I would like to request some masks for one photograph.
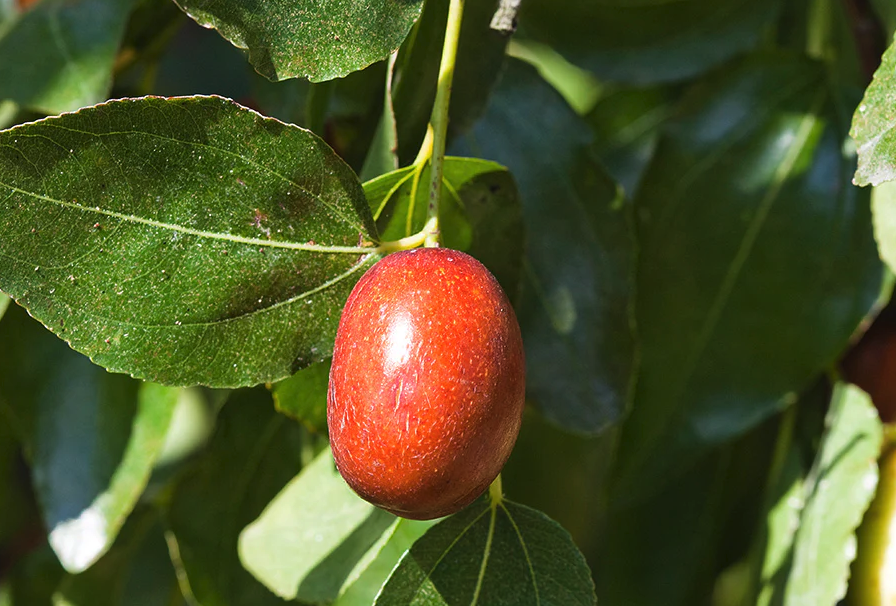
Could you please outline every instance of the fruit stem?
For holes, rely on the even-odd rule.
[[[401,239],[393,241],[382,242],[375,249],[371,249],[370,252],[386,254],[403,250],[407,250],[418,247],[425,242],[426,238],[432,233],[438,231],[438,223],[437,218],[430,218],[421,231]]]
[[[489,496],[492,507],[496,507],[503,501],[504,495],[503,496],[502,479],[500,473],[499,474],[492,483],[489,488]]]
[[[426,247],[439,247],[438,213],[440,201],[447,133],[449,106],[464,6],[464,0],[450,0],[444,42],[441,59],[435,99],[429,125],[432,130],[432,163],[428,213],[429,221],[432,225],[430,230],[426,235],[424,243]]]

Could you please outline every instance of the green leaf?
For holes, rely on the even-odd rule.
[[[864,97],[855,112],[850,133],[858,148],[859,163],[855,175],[855,184],[860,185],[878,185],[884,182],[896,180],[896,131],[893,127],[892,109],[896,101],[896,40],[885,53],[871,83],[866,90]]]
[[[692,90],[666,128],[635,198],[639,245],[636,318],[641,344],[640,369],[632,411],[623,428],[616,474],[616,494],[638,499],[673,478],[710,447],[740,435],[785,406],[791,394],[805,389],[819,372],[831,366],[878,295],[882,271],[871,233],[868,192],[849,186],[855,158],[844,150],[845,129],[836,92],[828,89],[823,66],[788,54],[754,58]]]
[[[633,196],[657,146],[661,126],[672,111],[672,93],[664,87],[619,89],[603,96],[592,109],[586,118],[594,132],[593,150],[610,175],[619,183],[629,197]]]
[[[312,602],[332,602],[339,594],[353,570],[377,542],[397,522],[394,516],[360,499],[345,483],[336,469],[330,450],[325,450],[275,497],[256,520],[247,526],[240,535],[239,550],[244,567],[275,593],[285,599]]]
[[[163,443],[177,399],[178,390],[147,383],[143,384],[121,375],[109,374],[53,337],[16,306],[0,326],[0,405],[4,408],[23,441],[32,466],[35,488],[49,535],[49,541],[63,566],[70,572],[82,572],[107,551],[144,489]]]
[[[634,252],[629,213],[617,188],[589,153],[590,128],[530,66],[512,60],[485,116],[455,150],[459,153],[493,159],[508,167],[517,180],[521,197],[526,240],[522,294],[517,311],[526,347],[528,395],[548,418],[574,432],[595,433],[616,420],[627,403],[634,350],[629,314]]]
[[[523,230],[518,192],[512,177],[505,167],[493,162],[471,158],[446,157],[443,167],[442,203],[440,207],[440,229],[443,246],[466,251],[477,258],[491,270],[513,300],[518,288],[523,244]],[[420,232],[427,219],[430,171],[428,166],[421,168],[410,166],[381,176],[364,184],[364,188],[383,240],[394,240]]]
[[[64,576],[64,572],[49,545],[44,541],[31,551],[25,554],[4,574],[4,578],[0,587],[0,601],[3,597],[4,591],[8,589],[8,594],[11,598],[11,606],[56,606],[52,601],[52,596],[61,580]]]
[[[400,164],[405,165],[413,161],[424,138],[434,102],[449,4],[448,0],[432,0],[425,3],[423,13],[407,41],[400,50],[395,69],[396,75],[393,92],[394,111],[397,123],[397,142]],[[458,47],[449,114],[449,136],[466,132],[484,111],[493,88],[498,80],[504,64],[505,51],[510,37],[490,28],[490,22],[499,4],[498,0],[482,0],[466,3]]]
[[[303,434],[301,427],[275,411],[268,392],[263,388],[235,391],[221,411],[214,436],[196,465],[176,484],[166,516],[170,531],[169,542],[178,569],[183,592],[204,606],[266,606],[284,603],[253,578],[241,565],[237,551],[239,534],[244,527],[257,518],[268,503],[300,471]]]
[[[376,606],[489,604],[495,605],[537,604],[567,606],[597,604],[589,567],[566,531],[542,513],[527,507],[506,501],[493,505],[481,500],[473,505],[435,525],[404,555],[376,600]]]
[[[676,2],[597,0],[585,3],[574,0],[528,0],[521,5],[519,20],[522,32],[557,49],[572,62],[594,72],[602,79],[641,84],[679,80],[695,76],[739,53],[749,50],[759,42],[764,29],[775,19],[781,4],[779,0],[680,0]]]
[[[0,318],[2,318],[4,314],[10,303],[10,298],[4,294],[0,293]]]
[[[170,558],[158,513],[148,507],[136,509],[129,519],[112,549],[89,570],[79,575],[68,575],[63,578],[53,597],[55,606],[187,606],[180,593],[176,576]]]
[[[0,99],[10,99],[21,105],[51,114],[70,111],[99,102],[106,98],[112,82],[112,70],[119,44],[124,32],[132,0],[43,0],[11,25],[0,30]]]
[[[323,434],[327,433],[327,395],[331,358],[321,363],[313,365],[296,373],[291,377],[273,385],[271,389],[275,407],[280,412],[294,419],[302,422],[312,431]]]
[[[249,59],[258,72],[272,80],[303,77],[315,82],[341,77],[385,58],[400,46],[421,11],[423,0],[375,0],[371,1],[345,0],[323,4],[309,0],[269,0],[265,2],[246,2],[242,0],[220,0],[212,3],[202,0],[177,0],[177,4],[189,15],[203,26],[215,28],[227,39],[239,48],[248,49]]]
[[[330,354],[341,309],[354,283],[378,257],[357,246],[376,237],[361,185],[352,171],[318,138],[307,131],[264,118],[223,98],[200,97],[171,99],[151,98],[118,101],[0,132],[0,286],[46,326],[103,367],[166,384],[236,386],[278,380]]]
[[[850,564],[855,556],[855,532],[874,494],[877,481],[876,461],[882,442],[882,427],[869,397],[856,387],[839,383],[835,388],[826,424],[826,433],[813,466],[806,478],[786,473],[783,478],[789,486],[768,514],[768,547],[763,567],[763,588],[757,604],[833,606],[845,596]],[[794,465],[792,454],[788,459],[791,469]]]
[[[881,258],[893,272],[896,267],[896,182],[886,182],[874,187],[871,195],[874,230],[875,237]]]
[[[334,606],[370,606],[400,559],[411,547],[435,522],[411,520],[399,518],[359,562],[346,580]]]

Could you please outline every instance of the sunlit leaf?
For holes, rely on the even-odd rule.
[[[258,72],[274,81],[301,76],[316,82],[341,77],[385,58],[401,44],[413,23],[420,15],[423,0],[341,0],[324,4],[308,0],[272,0],[249,3],[239,0],[175,0],[185,12],[202,25],[215,28],[236,46],[248,49],[250,60]]]
[[[896,103],[896,42],[894,42],[884,55],[871,83],[866,90],[864,97],[855,112],[850,133],[858,147],[859,164],[855,174],[855,182],[859,185],[878,185],[884,182],[896,180],[896,132],[893,120],[893,108]]]
[[[507,501],[494,505],[482,500],[432,527],[402,558],[375,601],[376,606],[428,606],[472,604],[506,605],[525,604],[575,605],[590,606],[596,603],[593,583],[588,566],[566,531],[543,514],[530,508]]]
[[[309,429],[321,433],[327,433],[327,418],[326,413],[327,395],[330,367],[330,361],[328,360],[299,371],[294,375],[273,385],[271,389],[276,409],[280,412],[292,418],[303,422]]]
[[[15,307],[0,325],[0,402],[20,435],[33,469],[35,487],[49,534],[49,541],[63,566],[71,572],[82,572],[108,550],[146,484],[163,443],[179,390],[136,381],[125,376],[108,373],[62,343]]]
[[[840,384],[835,388],[827,421],[826,433],[816,460],[806,475],[784,474],[780,500],[775,503],[768,516],[768,548],[764,561],[761,592],[757,603],[761,605],[778,604],[785,606],[835,606],[846,594],[850,565],[856,554],[856,530],[873,496],[877,482],[877,459],[882,441],[882,427],[869,397],[855,386]],[[793,468],[793,454],[787,459]]]
[[[356,280],[378,256],[358,247],[376,237],[362,188],[353,172],[316,135],[267,118],[218,97],[169,99],[149,98],[119,101],[13,128],[0,135],[0,287],[53,331],[103,367],[168,384],[238,386],[280,379],[329,355],[342,306]]]
[[[373,506],[359,498],[346,484],[336,469],[332,456],[328,450],[321,454],[272,500],[259,517],[244,529],[239,540],[240,558],[247,569],[276,594],[286,599],[313,602],[331,602],[336,598],[356,567],[384,534],[392,534],[390,529],[396,522],[395,516]]]

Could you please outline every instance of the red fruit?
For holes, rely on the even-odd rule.
[[[391,254],[372,267],[355,286],[344,308],[336,337],[328,394],[328,426],[335,464],[346,481],[362,498],[397,515],[415,519],[429,519],[455,513],[476,499],[496,477],[508,458],[518,434],[524,403],[524,357],[521,335],[512,307],[498,283],[483,265],[469,255],[449,249],[425,248]]]

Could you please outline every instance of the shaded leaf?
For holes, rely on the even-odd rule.
[[[166,516],[172,555],[178,568],[183,592],[204,606],[264,606],[284,603],[253,578],[240,563],[237,549],[239,532],[260,514],[267,504],[300,471],[303,442],[301,427],[275,411],[268,392],[263,388],[235,391],[220,413],[215,433],[202,456],[192,470],[184,475],[175,487]]]
[[[566,606],[595,604],[594,586],[588,566],[566,531],[542,513],[527,507],[506,501],[493,505],[481,500],[432,527],[401,559],[375,602],[376,606],[409,605],[462,605],[479,603],[493,605],[536,604]]]
[[[373,506],[359,498],[346,484],[337,471],[330,450],[325,450],[273,499],[260,516],[242,531],[239,542],[240,557],[245,568],[275,593],[285,599],[312,602],[332,602],[339,594],[353,570],[384,534],[392,534],[390,529],[396,522],[395,516]]]
[[[87,571],[78,575],[65,575],[53,597],[56,606],[186,606],[186,602],[180,594],[174,568],[169,557],[167,546],[158,514],[147,506],[136,510],[129,519],[112,549]]]
[[[70,111],[99,102],[106,98],[112,82],[112,70],[119,44],[124,32],[132,0],[43,0],[9,26],[0,29],[0,99],[10,99],[21,105],[51,114]]]
[[[526,347],[527,367],[527,395],[551,421],[575,432],[595,433],[616,420],[627,403],[634,353],[629,317],[634,250],[628,209],[623,205],[618,188],[589,154],[590,130],[555,91],[538,76],[534,69],[520,62],[512,61],[484,117],[454,152],[493,159],[508,167],[517,180],[521,197],[526,240],[522,294],[517,311]]]
[[[56,606],[52,601],[52,596],[65,573],[49,545],[45,541],[35,549],[26,554],[15,563],[0,585],[0,600],[4,597],[5,589],[11,598],[12,606],[24,605],[29,606]]]
[[[893,121],[892,109],[896,103],[896,40],[885,53],[871,83],[865,91],[864,97],[855,112],[850,133],[857,145],[859,161],[855,176],[855,184],[860,185],[878,185],[884,182],[896,180],[896,132]]]
[[[413,161],[424,138],[434,102],[449,5],[448,0],[432,0],[425,3],[421,18],[400,50],[395,69],[396,73],[393,96],[397,130],[397,145],[400,164],[405,165]],[[499,4],[499,0],[481,0],[466,3],[459,40],[449,113],[449,137],[466,132],[483,112],[503,67],[505,50],[510,37],[490,28],[490,22]]]
[[[215,28],[237,47],[248,49],[250,60],[258,72],[272,80],[303,77],[315,82],[341,77],[382,59],[398,48],[421,11],[422,0],[375,0],[371,1],[343,0],[334,3],[322,4],[308,0],[289,1],[285,0],[220,0],[211,3],[205,0],[177,0],[177,4],[189,15],[203,26]]]
[[[593,148],[596,155],[608,172],[620,185],[629,197],[633,196],[656,148],[661,126],[672,111],[672,92],[664,88],[618,89],[602,97],[592,109],[586,118],[594,132]]]
[[[51,545],[65,568],[71,572],[79,572],[87,568],[109,548],[144,488],[163,443],[179,391],[148,383],[142,384],[122,375],[109,374],[55,338],[15,307],[0,325],[0,401],[20,436],[31,464],[35,487]]]
[[[822,65],[785,55],[754,58],[694,89],[667,127],[635,198],[639,245],[636,318],[641,344],[640,369],[632,412],[623,428],[616,477],[616,494],[638,499],[671,479],[713,445],[738,436],[785,406],[790,394],[804,390],[818,373],[832,364],[879,293],[881,267],[871,233],[868,193],[849,185],[855,158],[843,151],[844,127],[836,92],[828,90]]]
[[[327,395],[331,358],[321,363],[315,364],[298,372],[294,375],[273,385],[271,389],[275,406],[278,411],[292,418],[303,422],[310,430],[325,434],[327,430]]]
[[[0,255],[0,287],[56,333],[103,367],[168,384],[238,386],[280,379],[329,355],[342,306],[356,280],[378,256],[356,246],[376,237],[363,192],[353,172],[316,135],[266,118],[218,97],[152,98],[119,101],[17,127],[0,134]]]
[[[411,546],[433,525],[436,521],[421,521],[398,518],[390,528],[357,564],[343,586],[342,591],[333,606],[370,606],[400,559]]]
[[[587,2],[572,0],[527,0],[521,4],[519,19],[521,32],[554,47],[574,63],[592,71],[603,79],[642,84],[678,80],[695,76],[737,54],[749,50],[757,44],[766,26],[772,23],[780,8],[780,0],[683,0],[672,2],[598,0]]]
[[[850,564],[856,553],[855,532],[873,496],[877,482],[876,460],[882,443],[882,427],[869,397],[856,387],[839,383],[835,388],[826,424],[826,434],[811,470],[804,476],[794,473],[797,465],[792,454],[787,459],[790,472],[782,475],[782,495],[768,514],[768,546],[763,566],[763,585],[758,604],[833,606],[845,596]]]

